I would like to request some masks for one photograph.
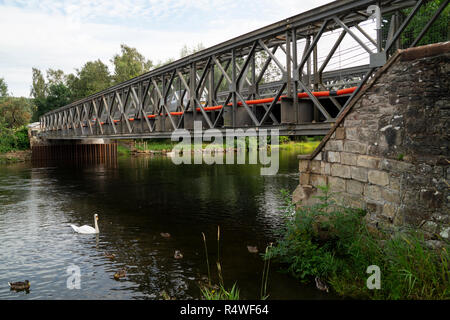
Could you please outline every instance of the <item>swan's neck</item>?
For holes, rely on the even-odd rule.
[[[97,221],[98,220],[94,218],[95,230],[98,234],[99,233],[99,229]]]

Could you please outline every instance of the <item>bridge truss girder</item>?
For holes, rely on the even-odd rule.
[[[367,65],[326,72],[326,68],[344,38],[349,36],[370,55],[384,53],[386,59],[398,45],[398,39],[410,21],[427,1],[423,0],[400,1],[396,0],[339,0],[281,21],[201,51],[53,111],[47,113],[40,118],[41,128],[47,138],[72,139],[91,137],[118,138],[145,137],[170,137],[170,132],[181,128],[192,130],[192,121],[201,120],[204,129],[217,128],[221,130],[242,127],[239,117],[247,119],[245,127],[266,128],[279,128],[282,133],[295,135],[310,134],[324,134],[338,116],[380,65]],[[373,39],[359,26],[372,17],[366,9],[372,5],[378,5],[383,15],[393,14],[392,19],[396,18],[396,12],[406,8],[412,8],[411,12],[401,25],[392,23],[384,49],[381,38]],[[298,119],[300,98],[298,94],[304,92],[315,110],[314,123],[299,123],[294,119],[293,124],[280,123],[279,108],[279,98],[283,96],[293,99],[294,118]],[[336,109],[332,113],[313,92],[321,90],[336,90],[349,85],[357,87],[343,102],[332,96],[328,98]],[[317,53],[319,42],[326,33],[338,32],[339,36],[326,54],[325,60],[319,65]],[[434,21],[448,4],[448,0],[439,7],[431,20],[427,23],[412,45],[416,45]],[[281,79],[268,83],[263,82],[270,65],[276,67]],[[299,43],[303,43],[303,53],[299,52]],[[273,101],[261,100],[268,97],[274,97]],[[355,29],[360,31],[360,37],[356,34]],[[262,103],[254,104],[255,99]],[[257,66],[258,59],[263,61]]]

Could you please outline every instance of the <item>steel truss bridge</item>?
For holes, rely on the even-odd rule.
[[[40,119],[41,135],[48,139],[123,138],[168,138],[175,129],[193,130],[193,121],[202,121],[203,129],[215,128],[223,132],[230,128],[256,128],[279,129],[281,135],[325,135],[338,116],[378,68],[398,49],[404,47],[401,38],[407,27],[427,0],[339,0],[283,20],[193,54],[43,115]],[[350,38],[369,58],[370,64],[325,71],[337,52],[344,38]],[[442,2],[409,46],[416,46],[448,4],[448,0]],[[378,24],[375,38],[361,26],[373,21],[374,17],[386,24],[384,33]],[[329,33],[337,36],[325,49],[319,48],[319,44]],[[266,81],[268,70],[275,68],[279,78]],[[318,51],[326,58],[319,62]]]

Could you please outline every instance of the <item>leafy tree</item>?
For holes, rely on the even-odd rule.
[[[30,99],[22,97],[19,98],[13,97],[0,98],[0,121],[5,127],[13,129],[18,128],[30,122],[33,107]]]
[[[113,80],[114,84],[120,83],[140,75],[148,71],[152,68],[153,64],[151,60],[147,60],[143,55],[138,52],[136,48],[132,48],[122,43],[121,48],[121,54],[116,54],[111,61],[114,65],[114,71]]]
[[[67,86],[68,86],[71,92],[71,99],[74,101],[83,98],[107,88],[112,85],[112,79],[107,66],[101,60],[97,60],[88,62],[83,66],[81,70],[76,70],[76,75],[71,74],[66,77]]]
[[[4,79],[2,78],[0,78],[0,98],[3,97],[9,96],[8,95],[8,87]]]
[[[432,0],[423,5],[422,6],[410,22],[403,32],[399,40],[401,48],[407,48],[412,45],[413,42],[422,30],[423,28],[440,6],[444,0]],[[436,20],[435,20],[430,28],[422,38],[420,42],[417,44],[418,46],[428,44],[440,42],[444,42],[449,40],[449,30],[450,8],[448,5]],[[382,34],[383,32],[383,45],[386,45],[386,40],[390,25],[392,22],[392,14],[389,14],[383,17]],[[401,21],[405,20],[412,10],[411,8],[399,11]]]
[[[44,99],[46,96],[47,85],[46,85],[44,77],[42,73],[39,69],[35,68],[32,68],[32,81],[31,96],[36,99]]]
[[[445,0],[434,0],[424,4],[407,27],[402,38],[402,43],[405,47],[411,45],[423,28],[440,6]],[[433,24],[417,45],[422,45],[440,42],[444,42],[449,40],[450,6],[447,6],[438,18]],[[405,15],[410,13],[411,9],[403,11]]]
[[[47,86],[49,86],[55,84],[64,84],[65,82],[65,76],[63,71],[59,69],[56,70],[51,68],[47,70]]]
[[[35,98],[34,102],[37,108],[33,116],[33,120],[38,121],[39,117],[44,114],[50,111],[61,107],[66,105],[70,103],[71,94],[70,90],[65,84],[62,83],[58,84],[54,84],[50,85],[48,89],[48,93],[47,97],[41,98]]]
[[[182,58],[195,53],[204,49],[206,48],[204,46],[201,42],[196,45],[190,48],[185,44],[180,51],[180,58]]]

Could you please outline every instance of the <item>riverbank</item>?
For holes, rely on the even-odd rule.
[[[12,151],[0,154],[0,164],[9,164],[14,163],[31,161],[31,149],[27,149],[29,150],[22,150]]]
[[[178,144],[178,142],[174,142],[168,139],[160,139],[156,140],[144,140],[146,141],[126,140],[118,141],[118,153],[123,156],[128,155],[137,156],[141,155],[158,154],[166,155],[172,152],[174,147]],[[300,153],[305,154],[312,153],[321,141],[316,138],[307,138],[306,141],[292,141],[288,139],[280,139],[279,145],[268,145],[272,148],[277,147],[281,150],[299,150]],[[236,151],[236,147],[231,150],[224,145],[223,148],[214,147],[213,151],[223,152]],[[206,150],[210,144],[208,143],[202,143],[202,150]],[[191,150],[194,150],[193,145]]]

